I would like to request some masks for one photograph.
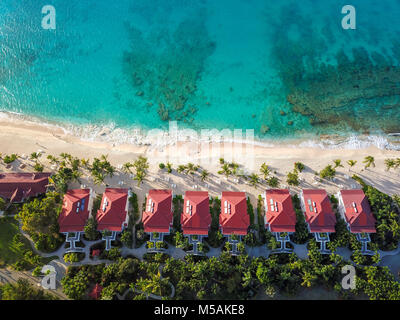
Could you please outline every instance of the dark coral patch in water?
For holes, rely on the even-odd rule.
[[[144,33],[132,26],[127,26],[132,45],[130,50],[124,53],[123,64],[124,73],[129,77],[132,86],[146,101],[150,101],[158,108],[157,112],[161,120],[185,120],[192,123],[193,118],[188,116],[194,114],[196,109],[187,102],[195,93],[198,81],[203,69],[205,61],[214,51],[215,43],[211,41],[204,23],[205,17],[205,12],[201,11],[196,17],[192,17],[182,21],[173,32],[165,30],[161,33]]]

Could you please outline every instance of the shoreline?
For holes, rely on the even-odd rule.
[[[112,145],[150,146],[155,145],[158,147],[166,147],[174,143],[186,142],[195,136],[196,141],[210,143],[218,143],[222,140],[228,143],[251,144],[258,147],[279,147],[283,146],[295,149],[299,147],[327,149],[363,149],[374,146],[380,149],[400,151],[400,134],[379,134],[369,135],[365,134],[333,135],[326,134],[305,136],[301,137],[267,138],[261,138],[254,135],[254,132],[249,134],[249,138],[243,137],[248,129],[228,129],[228,135],[224,137],[221,136],[223,130],[214,129],[197,131],[193,129],[181,127],[179,128],[177,122],[171,121],[169,124],[169,129],[145,129],[137,127],[127,128],[116,128],[112,123],[104,125],[79,125],[64,123],[59,123],[33,116],[28,116],[23,114],[5,111],[0,111],[0,125],[12,125],[18,127],[24,127],[35,128],[35,130],[52,132],[59,135],[84,142],[105,143]],[[235,130],[240,130],[239,134],[235,134]],[[211,130],[217,130],[217,135]]]
[[[391,195],[400,194],[400,170],[385,171],[384,160],[388,158],[400,158],[400,151],[382,149],[372,146],[366,148],[352,149],[337,148],[333,149],[324,149],[316,147],[302,146],[293,147],[285,145],[267,147],[242,143],[222,143],[182,141],[169,145],[150,145],[114,144],[106,142],[85,141],[67,133],[60,128],[21,121],[8,121],[0,120],[0,152],[4,155],[14,153],[23,156],[26,167],[22,170],[17,163],[9,168],[2,164],[0,170],[6,172],[33,171],[33,161],[27,160],[32,152],[43,151],[43,156],[39,159],[47,171],[53,171],[46,158],[50,154],[56,156],[64,152],[79,158],[92,159],[105,154],[114,167],[120,169],[125,162],[132,162],[140,155],[147,157],[150,165],[148,177],[142,185],[138,186],[131,176],[118,171],[114,177],[105,179],[108,185],[130,187],[138,194],[140,202],[147,191],[153,188],[170,188],[174,184],[173,193],[182,194],[187,190],[206,190],[213,196],[220,196],[221,190],[246,191],[253,202],[269,186],[264,182],[256,188],[250,185],[243,179],[236,181],[235,177],[226,178],[218,173],[220,169],[219,158],[223,157],[226,161],[234,161],[240,165],[239,169],[246,175],[257,173],[262,178],[259,169],[262,163],[267,163],[273,175],[280,180],[280,188],[289,188],[292,193],[298,192],[303,188],[322,188],[332,195],[343,189],[352,189],[356,183],[350,176],[356,174],[383,192]],[[198,164],[211,173],[207,182],[202,182],[198,173],[192,178],[176,172],[177,165],[190,163]],[[326,181],[316,182],[314,174],[328,165],[333,165],[334,159],[341,159],[344,167],[337,168],[336,182]],[[300,174],[301,183],[299,187],[288,187],[286,181],[286,174],[293,170],[294,162],[303,162],[307,168]],[[87,172],[80,183],[92,187],[98,194],[104,190],[105,185],[95,185]],[[364,169],[362,162],[369,154],[375,158],[376,168]],[[157,167],[161,163],[171,162],[174,168],[173,173],[168,174]],[[350,171],[346,161],[352,159],[358,162]],[[72,187],[79,188],[80,184],[74,183]]]

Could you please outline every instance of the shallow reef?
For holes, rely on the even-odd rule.
[[[126,25],[132,45],[130,50],[125,52],[123,58],[123,71],[129,77],[130,83],[137,96],[141,97],[148,108],[154,107],[162,121],[175,120],[181,120],[189,123],[193,121],[193,116],[196,112],[196,106],[189,103],[189,99],[195,94],[196,84],[202,73],[205,61],[214,51],[216,45],[209,37],[205,24],[205,11],[200,11],[196,16],[184,19],[172,30],[154,30],[145,33],[134,26]]]
[[[398,63],[400,59],[399,43],[394,43],[391,52],[385,54],[380,50],[368,50],[363,46],[353,46],[350,53],[346,52],[341,46],[334,46],[334,37],[327,22],[320,32],[312,27],[301,14],[299,10],[292,8],[283,9],[281,20],[286,22],[285,28],[278,27],[280,32],[276,36],[275,45],[272,51],[272,57],[276,66],[286,94],[286,100],[291,106],[292,111],[307,117],[311,125],[322,128],[335,127],[346,127],[357,132],[383,131],[388,133],[393,132],[400,132],[400,68]],[[326,44],[331,44],[334,48],[338,47],[334,56],[327,63],[327,56],[333,52]],[[294,39],[289,32],[294,29],[299,33],[298,39]]]

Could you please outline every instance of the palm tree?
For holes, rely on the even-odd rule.
[[[365,164],[365,169],[369,168],[372,164],[372,167],[375,167],[374,157],[370,156],[366,156],[364,159],[363,163]]]
[[[222,174],[226,176],[228,178],[231,173],[232,175],[232,171],[230,169],[229,164],[225,163],[222,166],[220,171],[218,171],[218,174]]]
[[[385,159],[384,162],[386,167],[386,171],[388,171],[392,168],[395,168],[396,164],[396,163],[395,159],[393,159],[387,158],[389,159]]]
[[[169,162],[166,163],[167,172],[170,173],[171,173],[173,169],[172,168],[172,164]]]
[[[49,160],[50,164],[57,164],[55,165],[59,164],[59,162],[58,158],[52,155],[48,155],[47,158]]]
[[[179,165],[177,169],[178,174],[179,173],[182,173],[186,170],[186,166],[184,165]]]
[[[109,165],[107,166],[106,166],[105,170],[106,174],[110,176],[110,177],[114,177],[113,176],[115,172],[115,168],[113,166]]]
[[[41,153],[33,152],[32,152],[30,156],[30,160],[35,161],[37,164],[38,160],[40,163],[39,158],[41,157]]]
[[[84,158],[80,160],[82,167],[86,168],[87,170],[90,166],[90,161],[91,160],[87,159]]]
[[[103,184],[105,180],[105,176],[99,172],[95,172],[91,175],[93,175],[93,182],[96,184]]]
[[[342,163],[341,165],[341,160],[340,159],[336,159],[334,160],[333,161],[335,166],[334,167],[335,169],[339,167],[343,167]]]
[[[67,160],[71,158],[71,155],[67,153],[60,153],[60,158],[64,160]]]
[[[202,169],[201,175],[201,179],[203,182],[208,178],[209,174],[209,173],[208,171],[204,169],[203,171]]]
[[[270,170],[267,164],[265,163],[263,163],[260,168],[260,172],[263,174],[264,178],[265,181],[268,177],[270,173]]]
[[[239,164],[238,164],[234,162],[233,162],[229,164],[229,166],[232,170],[232,174],[235,175],[237,174],[237,169],[239,168]]]
[[[192,163],[188,163],[186,167],[186,174],[191,175],[192,175],[193,181],[194,179],[194,173],[198,170],[198,166],[197,166]]]
[[[146,175],[144,171],[138,170],[135,175],[134,180],[137,180],[138,182],[138,186],[140,186],[140,184],[144,181],[145,175]]]
[[[133,164],[129,162],[125,162],[127,163],[124,163],[122,167],[122,171],[127,174],[132,174],[132,170],[131,169],[133,166]]]
[[[349,171],[352,171],[350,169],[358,162],[355,160],[348,160],[347,163],[350,167],[349,166]]]
[[[251,185],[255,187],[256,187],[259,181],[259,176],[256,174],[254,173],[249,176],[250,182]]]

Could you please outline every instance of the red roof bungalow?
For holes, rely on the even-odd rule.
[[[211,223],[211,217],[209,207],[209,197],[207,191],[185,191],[184,203],[183,212],[181,216],[181,223],[184,235],[208,235],[208,231]]]
[[[68,190],[64,197],[62,210],[58,219],[59,224],[61,233],[76,232],[83,232],[85,224],[89,217],[89,204],[91,193],[91,189],[76,189],[72,190]]]
[[[97,230],[101,231],[106,230],[110,231],[121,232],[128,224],[128,208],[129,204],[128,199],[129,191],[128,189],[112,188],[106,188],[102,198],[100,209],[98,210],[96,218],[98,226],[97,225]]]
[[[40,195],[46,193],[47,187],[49,183],[48,179],[51,175],[51,173],[0,173],[0,196],[6,200],[8,200],[12,203],[18,203],[22,202],[26,199]]]
[[[222,192],[221,203],[221,213],[219,217],[220,228],[223,235],[246,235],[250,222],[249,216],[247,213],[247,209],[246,194],[243,192]]]
[[[305,215],[305,219],[309,227],[309,231],[312,233],[330,233],[335,232],[336,217],[332,209],[329,198],[325,190],[319,189],[304,189],[301,193],[301,198],[302,208]]]
[[[172,190],[156,190],[154,189],[149,191],[147,199],[146,208],[142,215],[142,220],[144,227],[144,231],[150,233],[154,232],[159,233],[169,233],[172,225],[173,216],[172,209]]]
[[[376,221],[373,215],[368,201],[363,191],[361,190],[341,190],[338,195],[339,201],[339,210],[341,214],[347,223],[350,231],[353,233],[376,233],[375,225]]]
[[[271,189],[266,191],[264,201],[265,199],[265,225],[268,230],[272,232],[295,232],[296,219],[296,215],[295,211],[293,207],[292,200],[288,189]]]

